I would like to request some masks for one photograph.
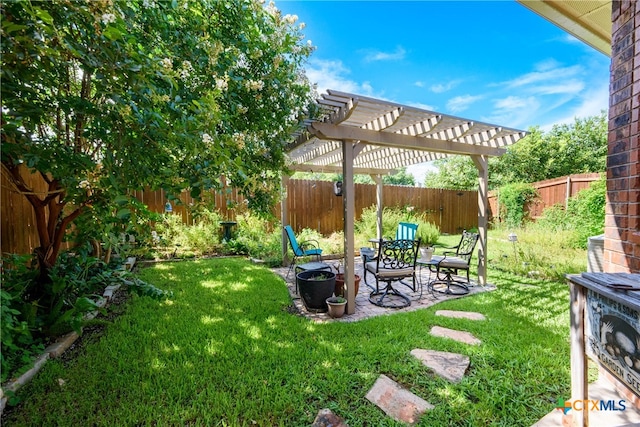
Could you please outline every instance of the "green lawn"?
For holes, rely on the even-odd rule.
[[[420,426],[529,426],[554,408],[558,398],[568,398],[570,379],[568,289],[564,283],[534,281],[490,270],[489,279],[499,290],[442,303],[425,310],[377,317],[354,323],[335,322],[317,324],[288,312],[291,301],[282,279],[266,268],[252,264],[240,258],[219,258],[161,264],[140,271],[141,278],[174,293],[173,299],[162,302],[140,297],[131,297],[121,315],[108,325],[99,339],[87,340],[77,357],[68,362],[50,361],[31,383],[20,392],[23,403],[4,418],[5,425],[96,425],[309,426],[321,408],[329,408],[346,419],[350,426],[389,426],[397,424],[364,397],[380,374],[388,375],[437,407],[421,418]],[[414,347],[463,353],[471,358],[471,369],[460,384],[451,384],[433,375],[409,354]],[[470,331],[483,342],[478,347],[430,336],[429,329],[434,325]],[[488,318],[484,322],[436,317],[436,309],[481,311]]]

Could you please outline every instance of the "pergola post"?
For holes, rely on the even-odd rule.
[[[288,252],[288,244],[287,246],[288,238],[284,230],[284,226],[288,224],[288,211],[287,188],[289,180],[289,176],[283,173],[281,179],[281,190],[283,195],[281,198],[281,234],[283,262],[283,266],[289,265]]]
[[[380,240],[382,239],[383,227],[383,183],[381,175],[371,175],[376,185],[377,219],[377,239]]]
[[[353,164],[355,147],[352,141],[346,140],[342,140],[343,168],[343,202],[344,216],[343,220],[344,224],[344,278],[347,291],[347,300],[346,313],[351,314],[355,313],[355,265],[354,258],[355,254],[354,250],[355,242],[354,225],[355,211],[354,170]]]
[[[486,266],[487,250],[488,220],[488,156],[484,155],[478,156],[471,156],[473,161],[477,168],[479,173],[478,206],[478,228],[479,238],[478,261],[478,281],[481,286],[485,286],[487,282],[486,278],[487,264]]]

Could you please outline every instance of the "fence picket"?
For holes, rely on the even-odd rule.
[[[413,206],[416,212],[426,213],[429,220],[438,225],[443,233],[457,233],[477,226],[477,191],[462,191],[399,186],[383,186],[384,206]],[[287,187],[289,222],[296,231],[306,228],[314,229],[325,235],[329,235],[335,231],[343,229],[343,212],[342,197],[334,195],[332,181],[289,180]],[[31,253],[39,243],[32,209],[25,197],[14,190],[3,169],[1,174],[2,186],[0,213],[1,237],[1,248],[3,253]],[[539,215],[544,207],[557,203],[564,203],[567,191],[567,182],[570,182],[571,196],[587,187],[591,181],[598,179],[599,174],[580,174],[536,183],[540,196],[539,202],[531,204],[528,208],[534,218]],[[228,207],[226,202],[227,198],[243,207],[244,201],[235,188],[227,188],[213,193],[212,202],[225,219],[235,220],[236,210]],[[376,204],[376,186],[368,184],[354,184],[356,220],[364,209]],[[163,190],[147,190],[132,191],[131,195],[147,205],[152,212],[164,212],[167,197]],[[180,195],[180,203],[172,203],[174,214],[180,215],[185,223],[191,223],[193,219],[188,206],[196,202],[186,191]],[[46,191],[46,185],[39,175],[29,174],[25,171],[25,178],[34,191]],[[497,213],[497,197],[490,193],[490,212]],[[280,218],[280,204],[274,207],[276,218]]]

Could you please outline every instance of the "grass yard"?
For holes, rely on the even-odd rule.
[[[529,426],[554,408],[558,399],[570,396],[568,287],[562,282],[543,282],[489,270],[489,281],[498,285],[498,290],[439,304],[428,309],[377,317],[354,323],[332,322],[317,324],[289,312],[290,298],[282,279],[268,269],[239,258],[220,258],[160,264],[140,271],[140,278],[175,293],[171,300],[163,302],[132,296],[120,316],[107,326],[99,339],[88,339],[77,356],[69,361],[52,360],[19,394],[23,402],[3,419],[5,425],[78,425],[309,426],[320,408],[329,408],[346,419],[350,426],[391,426],[397,424],[364,397],[379,375],[385,374],[436,406],[421,419],[419,426]],[[452,384],[431,374],[410,352],[414,347],[467,354],[471,360],[471,368],[460,384]],[[466,345],[428,334],[433,325],[470,331],[483,342],[478,346]],[[444,318],[433,314],[439,309],[480,311],[488,318],[484,322]]]

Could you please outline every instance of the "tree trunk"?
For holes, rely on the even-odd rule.
[[[64,208],[67,204],[64,191],[57,180],[41,175],[48,185],[48,190],[39,197],[26,183],[23,177],[19,166],[4,163],[14,186],[26,197],[33,208],[40,245],[34,250],[38,264],[39,274],[36,283],[29,298],[36,299],[44,293],[44,286],[51,282],[49,275],[51,269],[56,263],[67,226],[82,213],[84,206],[80,206],[64,217]]]

